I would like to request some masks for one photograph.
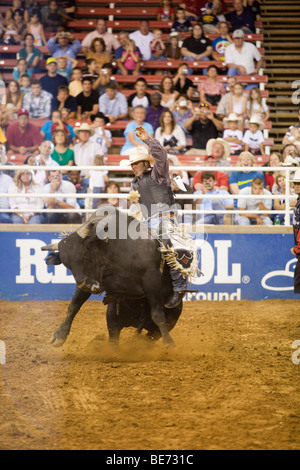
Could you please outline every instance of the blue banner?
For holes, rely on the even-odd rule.
[[[293,242],[293,238],[291,234],[274,233],[270,234],[250,233],[208,233],[206,240],[198,239],[197,244],[200,257],[199,268],[203,275],[193,279],[189,288],[198,292],[187,294],[186,300],[240,300],[289,299],[298,298],[293,292],[293,279],[296,260],[290,252]],[[2,259],[2,267],[0,275],[0,298],[4,300],[70,300],[75,290],[75,284],[73,276],[63,265],[53,266],[46,265],[45,260],[48,253],[40,250],[42,246],[60,241],[59,232],[0,232]],[[102,298],[93,295],[93,299]]]

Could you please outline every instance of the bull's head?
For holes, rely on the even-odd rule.
[[[101,284],[103,273],[105,266],[105,260],[101,250],[98,238],[92,235],[92,230],[99,220],[99,218],[93,216],[77,230],[64,238],[58,243],[51,244],[41,247],[42,251],[52,251],[46,258],[46,265],[57,265],[62,264],[68,268],[72,273],[78,287],[83,290],[86,290],[94,294],[102,292]]]

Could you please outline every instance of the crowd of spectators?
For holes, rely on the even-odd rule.
[[[0,129],[1,163],[7,162],[11,154],[23,155],[23,164],[50,166],[49,171],[28,170],[0,173],[0,191],[7,193],[7,198],[0,198],[0,209],[14,209],[14,213],[0,212],[0,221],[8,223],[77,223],[83,219],[80,210],[87,206],[85,200],[68,196],[89,191],[96,194],[107,190],[112,185],[116,193],[121,190],[106,171],[77,171],[76,166],[101,166],[112,145],[113,136],[109,126],[125,120],[124,141],[118,152],[126,156],[132,147],[144,145],[135,135],[134,128],[140,124],[165,147],[170,157],[180,156],[183,163],[185,155],[199,155],[210,170],[183,174],[187,190],[196,197],[187,203],[189,208],[203,208],[206,213],[187,220],[199,223],[273,224],[275,211],[285,207],[285,182],[283,173],[251,171],[249,167],[257,165],[257,157],[266,155],[264,130],[269,118],[269,110],[256,84],[244,85],[239,75],[257,75],[264,61],[258,49],[245,35],[255,33],[255,21],[260,19],[259,1],[233,0],[233,8],[228,11],[221,0],[203,2],[201,15],[190,12],[185,4],[174,5],[168,0],[162,0],[157,12],[157,20],[174,22],[168,38],[164,39],[163,29],[151,29],[148,20],[141,20],[136,31],[120,31],[117,36],[107,31],[106,20],[97,18],[95,29],[80,41],[68,26],[76,11],[76,0],[52,0],[41,9],[36,0],[14,0],[0,20],[0,40],[2,44],[20,46],[11,78],[1,89],[1,125]],[[281,152],[271,152],[267,166],[298,166],[300,159],[300,125],[287,129]],[[143,68],[143,62],[180,60],[177,70]],[[146,74],[164,74],[158,86],[149,88]],[[118,85],[115,75],[136,77],[133,85]],[[210,215],[212,209],[245,211],[231,215]],[[242,173],[231,168],[230,156],[236,156],[238,166],[246,167]],[[259,199],[260,195],[282,194],[282,200]],[[265,217],[250,212],[257,209],[270,211]],[[51,213],[51,209],[74,209],[67,213]],[[253,199],[234,199],[235,195],[253,195]],[[220,195],[219,199],[200,198],[204,195]],[[94,208],[103,201],[96,197],[92,203]],[[194,75],[204,75],[196,84],[192,79]],[[15,193],[29,194],[25,197],[9,197]],[[46,198],[35,198],[33,193],[44,193]],[[220,65],[205,64],[210,60],[217,60]],[[202,69],[194,68],[199,61],[204,62]],[[70,166],[70,171],[58,169],[62,165]],[[41,208],[49,208],[48,212],[40,213]],[[226,81],[219,80],[219,75],[226,76]],[[179,192],[174,181],[172,190]],[[74,119],[81,124],[74,126]],[[48,51],[45,57],[42,47]]]

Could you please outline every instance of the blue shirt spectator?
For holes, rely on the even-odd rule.
[[[76,59],[77,54],[81,49],[81,45],[80,41],[75,38],[70,32],[58,32],[54,37],[50,38],[47,42],[47,46],[53,58],[54,57],[58,57],[63,56],[70,57]],[[68,67],[72,67],[72,62],[68,60]]]
[[[126,119],[128,114],[128,105],[126,97],[121,93],[117,91],[117,85],[114,83],[109,83],[106,87],[105,93],[100,96],[99,101],[99,111],[108,117],[111,123],[121,119]]]

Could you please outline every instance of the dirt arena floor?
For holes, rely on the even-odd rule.
[[[165,346],[160,341],[154,345],[149,344],[132,329],[123,330],[119,350],[108,345],[105,321],[105,308],[101,302],[91,301],[85,304],[75,320],[68,340],[60,350],[49,344],[49,339],[65,316],[68,302],[12,302],[0,301],[0,339],[6,343],[6,364],[1,366],[0,409],[0,450],[161,450],[183,450],[278,449],[295,450],[300,448],[300,364],[293,363],[300,355],[292,346],[295,341],[300,341],[300,301],[279,301],[193,302],[185,303],[183,313],[172,334],[177,346],[173,349]]]

